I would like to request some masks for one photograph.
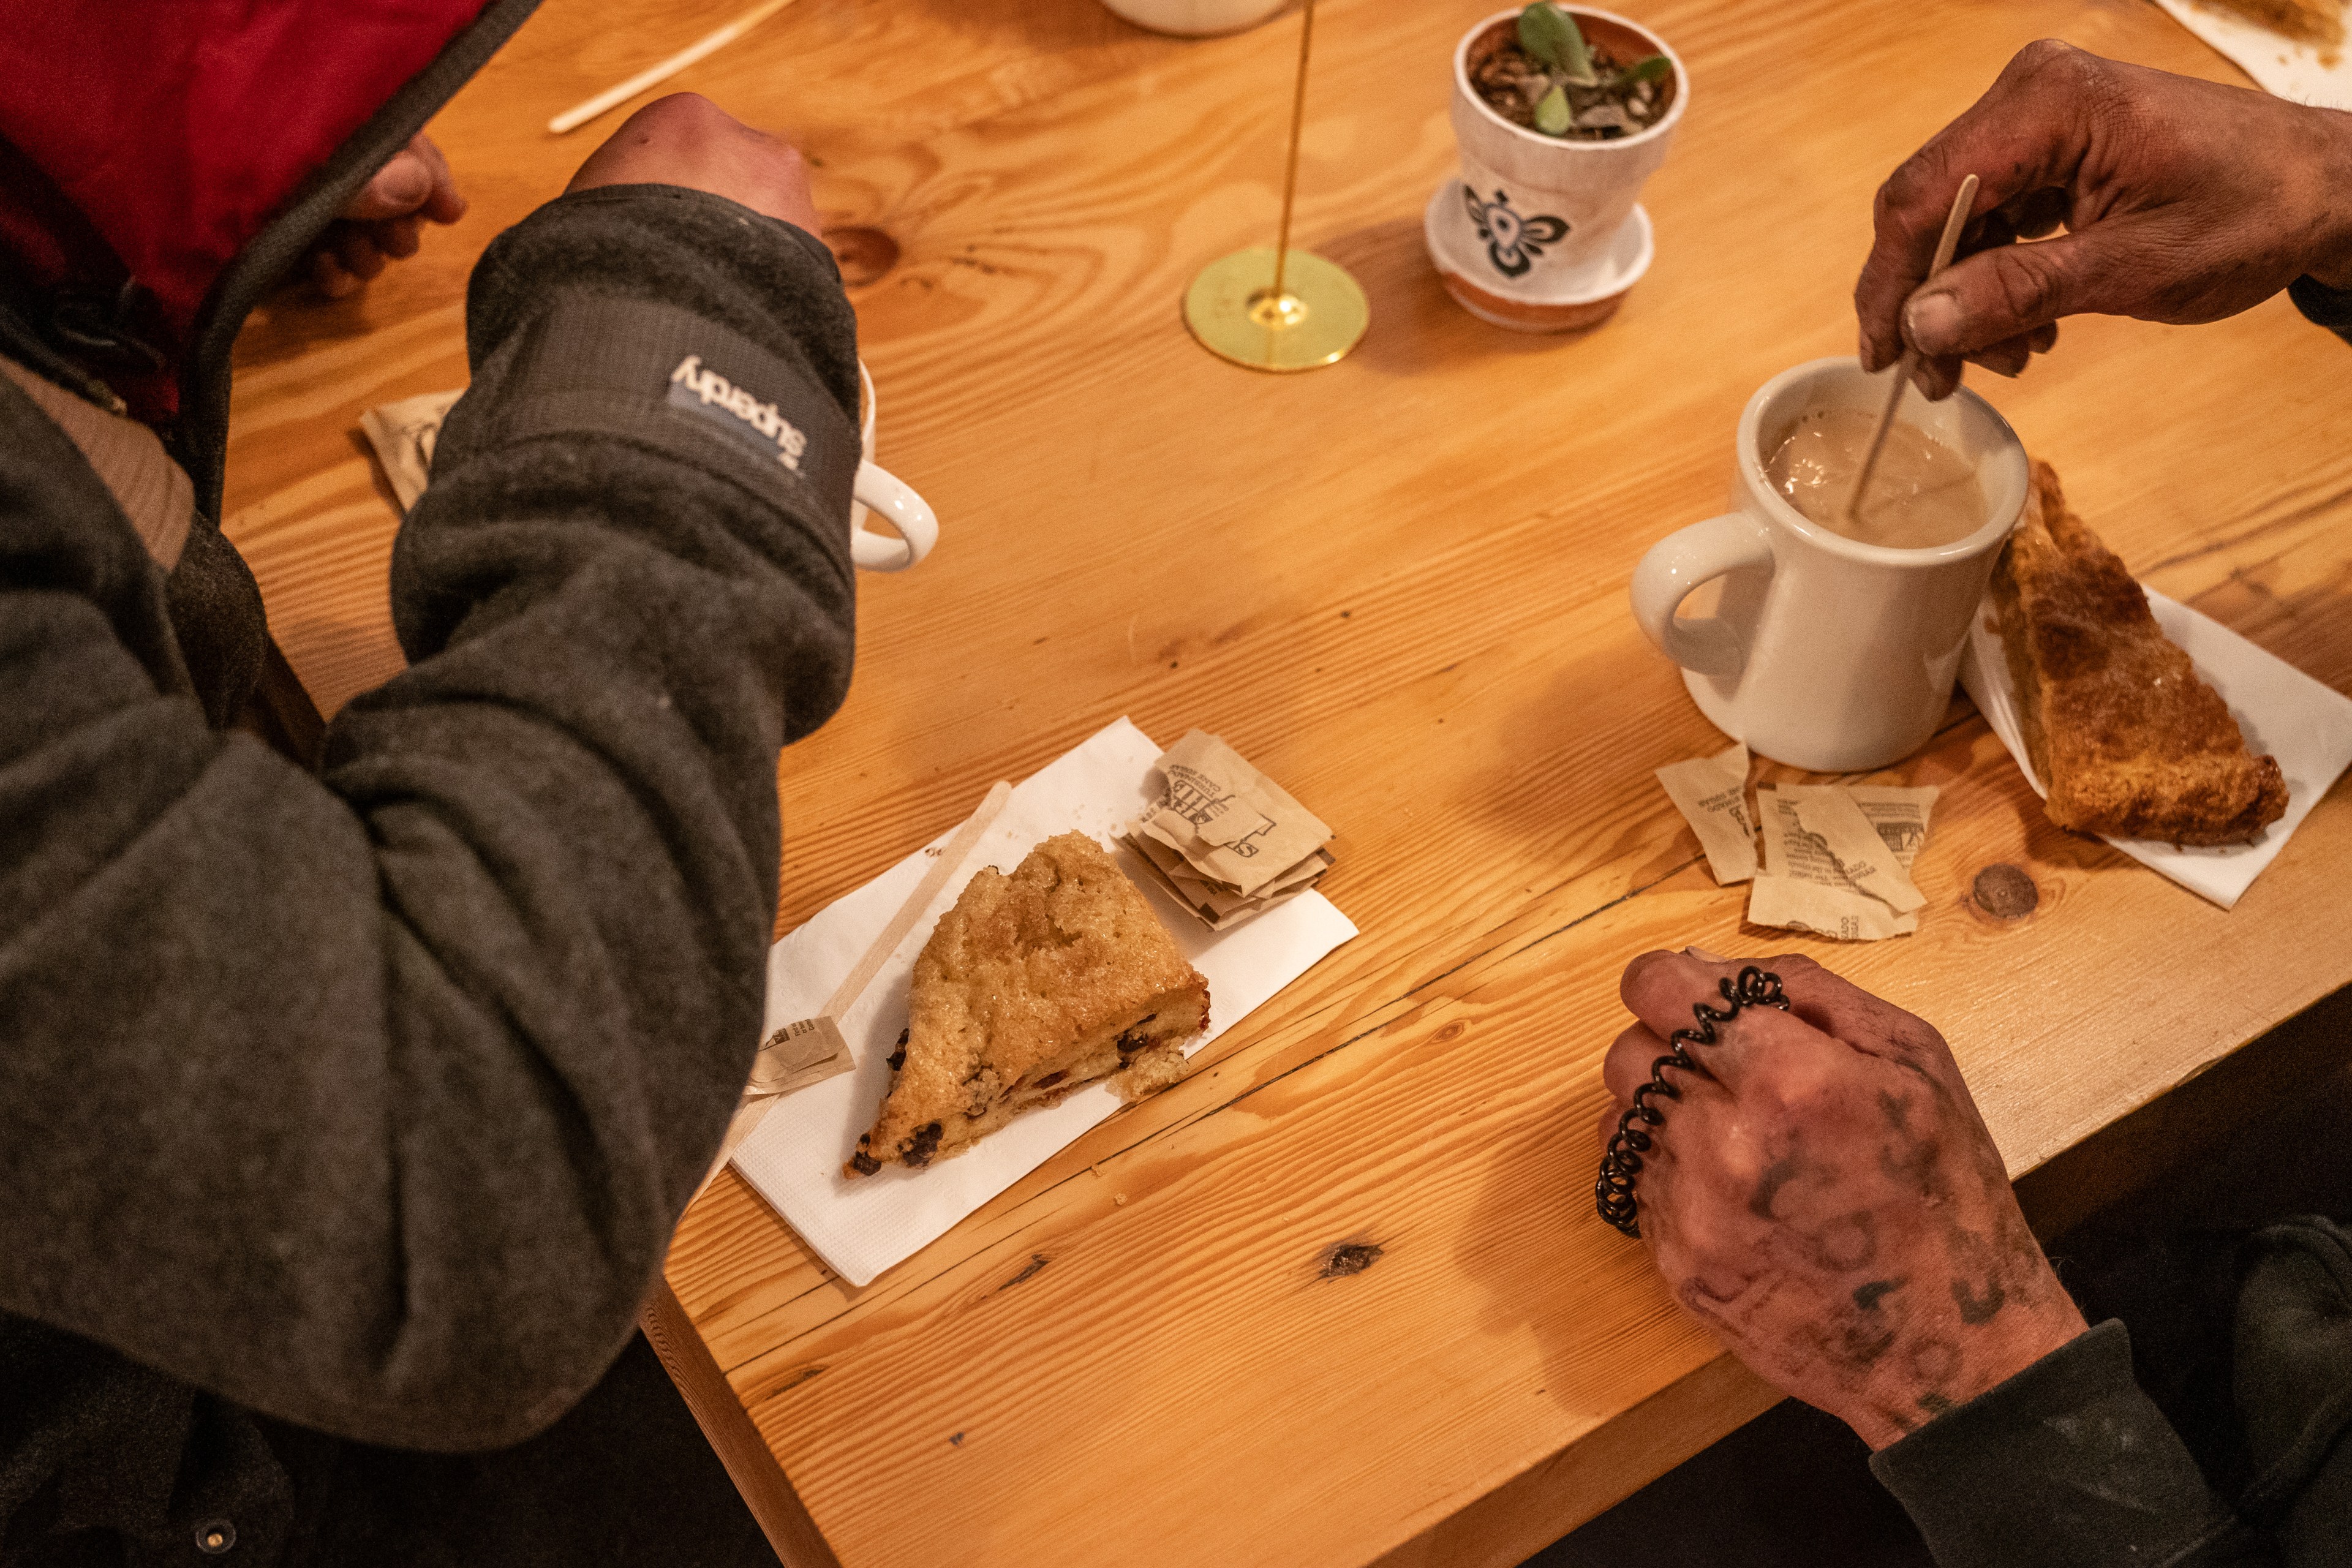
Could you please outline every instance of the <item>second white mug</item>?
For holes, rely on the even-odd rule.
[[[1849,772],[1884,768],[1923,746],[1948,707],[1964,640],[2002,545],[2021,513],[2030,483],[2027,456],[2013,431],[1991,406],[1965,388],[1937,405],[1906,395],[1900,417],[1975,464],[1987,513],[1982,527],[1950,545],[1903,550],[1857,542],[1809,521],[1771,488],[1763,468],[1774,443],[1805,414],[1852,407],[1877,416],[1890,384],[1846,357],[1800,364],[1768,382],[1748,402],[1737,428],[1731,511],[1670,534],[1647,552],[1632,578],[1633,610],[1644,633],[1684,668],[1685,686],[1710,721],[1759,753],[1810,771]],[[1675,609],[1696,587],[1721,578],[1720,605],[1713,618],[1678,619]]]
[[[861,460],[855,479],[850,520],[853,563],[860,569],[886,572],[904,571],[923,560],[938,542],[938,521],[929,505],[911,487],[875,463],[876,400],[871,376],[861,360]],[[870,513],[878,513],[898,535],[895,538],[866,527]]]

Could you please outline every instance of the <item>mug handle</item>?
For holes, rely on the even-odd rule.
[[[860,462],[854,487],[854,499],[872,511],[881,514],[901,535],[896,540],[860,526],[852,533],[853,562],[857,568],[892,573],[908,569],[927,557],[936,543],[939,529],[934,512],[919,494],[892,474],[868,460]]]
[[[1678,620],[1675,612],[1682,601],[1701,584],[1738,570],[1773,567],[1775,560],[1768,534],[1746,513],[1735,512],[1690,525],[1661,540],[1647,552],[1632,574],[1631,598],[1637,625],[1661,650],[1685,668],[1701,675],[1727,678],[1740,674],[1747,653],[1735,628],[1718,617]]]

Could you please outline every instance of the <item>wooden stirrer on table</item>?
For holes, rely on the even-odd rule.
[[[947,882],[969,858],[983,834],[1007,805],[1013,786],[1007,781],[997,781],[971,816],[955,831],[909,896],[835,991],[815,1019],[838,1039],[838,1021],[856,1002]],[[706,1187],[775,1105],[775,1096],[760,1092],[756,1084],[746,1092],[726,1132],[720,1151],[702,1180]]]
[[[765,0],[760,5],[700,38],[693,44],[610,89],[552,118],[547,126],[551,133],[562,135],[692,66],[791,4],[793,0]]]
[[[1846,504],[1843,514],[1848,523],[1857,521],[1864,497],[1919,357],[1916,350],[1907,347],[1895,369],[1894,383]],[[1950,264],[1979,186],[1979,177],[1972,173],[1964,178],[1949,212],[1927,277],[1930,280]]]

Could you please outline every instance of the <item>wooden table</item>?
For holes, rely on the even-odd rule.
[[[1627,574],[1653,539],[1720,509],[1734,419],[1753,387],[1794,361],[1852,349],[1849,298],[1877,180],[2039,35],[2225,80],[2232,70],[2143,0],[1641,5],[1694,71],[1693,107],[1648,196],[1658,260],[1616,321],[1580,340],[1524,339],[1478,324],[1447,301],[1422,251],[1421,208],[1450,165],[1448,51],[1487,1],[1326,0],[1302,174],[1301,241],[1352,267],[1373,300],[1370,338],[1336,370],[1271,379],[1213,362],[1182,332],[1176,301],[1197,264],[1271,231],[1295,23],[1205,43],[1144,36],[1085,0],[806,0],[680,80],[807,146],[829,225],[866,230],[853,293],[881,398],[883,457],[937,504],[944,542],[915,574],[863,579],[856,685],[835,720],[782,758],[784,931],[965,814],[992,779],[1023,776],[1123,712],[1157,737],[1218,731],[1340,829],[1328,890],[1364,933],[1205,1053],[1189,1082],[1107,1123],[866,1290],[846,1289],[730,1173],[688,1214],[667,1266],[691,1353],[705,1346],[734,1397],[710,1425],[740,1466],[753,1426],[844,1564],[1509,1564],[1754,1414],[1774,1397],[1672,1307],[1643,1257],[1591,1214],[1599,1057],[1622,1021],[1614,982],[1633,952],[1694,942],[1730,953],[1802,948],[1944,1026],[2014,1172],[2036,1166],[2352,979],[2352,812],[2337,791],[2233,913],[2224,915],[2095,842],[2058,832],[1964,701],[1927,752],[1885,776],[1945,787],[1917,876],[1932,901],[1916,938],[1848,948],[1742,927],[1743,893],[1714,886],[1650,770],[1721,745],[1627,615]],[[383,585],[394,517],[353,428],[367,405],[462,383],[462,281],[488,238],[551,194],[616,118],[556,141],[546,117],[720,20],[740,0],[552,0],[434,127],[473,197],[472,216],[351,303],[272,303],[241,341],[229,506],[292,662],[328,710],[397,668]],[[2082,320],[2022,382],[1974,377],[2138,574],[2339,688],[2352,680],[2352,467],[2341,401],[2352,357],[2280,301],[2205,329]],[[1969,899],[1977,871],[2000,863],[2031,875],[2039,908],[2001,921]],[[773,1519],[791,1500],[771,1469],[747,1486]],[[1328,1267],[1341,1246],[1378,1249],[1360,1273]]]

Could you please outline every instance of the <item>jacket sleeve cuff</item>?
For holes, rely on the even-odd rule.
[[[2310,321],[2352,341],[2352,291],[2336,290],[2321,284],[2308,276],[2299,278],[2288,287],[2288,295],[2297,310]]]
[[[395,561],[394,621],[413,664],[498,616],[478,576],[401,573],[403,559],[424,560],[414,536],[488,525],[525,513],[636,533],[733,577],[773,568],[790,585],[787,740],[814,730],[846,695],[854,642],[855,593],[848,521],[860,451],[856,325],[831,256],[814,236],[720,197],[672,185],[601,187],[558,197],[497,238],[476,268],[467,304],[472,387],[449,413],[434,452],[434,486],[414,513]]]
[[[553,437],[614,444],[722,478],[741,491],[746,504],[791,517],[839,571],[847,571],[849,505],[861,449],[856,427],[828,394],[791,360],[728,325],[667,302],[559,287],[478,372],[475,389],[452,410],[434,456],[436,472],[456,470],[475,456]]]
[[[2177,1434],[2134,1381],[2128,1336],[2121,1321],[2110,1320],[1872,1457],[1872,1470],[1910,1513],[1941,1568],[2074,1568],[2085,1563],[2172,1563],[2242,1529],[2231,1510],[2210,1489]]]

